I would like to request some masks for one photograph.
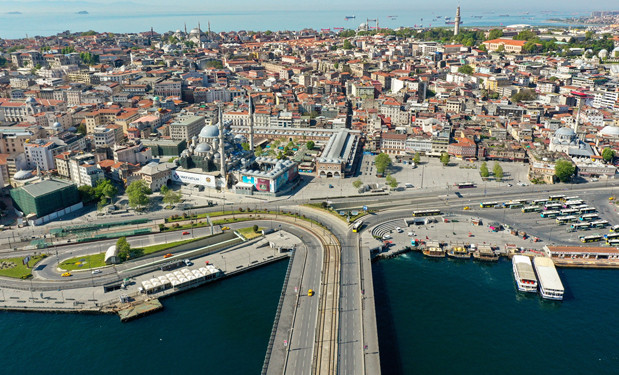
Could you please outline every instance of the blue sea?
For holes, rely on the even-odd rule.
[[[202,30],[206,30],[209,20],[213,31],[250,30],[299,30],[305,28],[321,29],[344,28],[356,28],[367,19],[378,19],[379,27],[396,28],[402,26],[411,27],[418,25],[438,27],[446,26],[444,17],[455,18],[455,9],[447,11],[378,10],[374,11],[327,11],[323,10],[301,11],[260,11],[196,12],[179,11],[175,12],[154,12],[147,10],[143,12],[129,11],[118,12],[116,8],[112,11],[92,11],[82,16],[74,11],[60,12],[38,12],[34,9],[17,14],[8,14],[11,9],[0,11],[0,38],[8,39],[39,35],[45,36],[68,30],[73,32],[92,30],[100,32],[137,32],[148,31],[152,27],[156,31],[161,33],[172,30],[183,30],[185,22],[189,31],[200,23]],[[463,27],[472,26],[496,26],[516,24],[545,25],[550,18],[562,18],[583,15],[589,12],[571,12],[561,11],[528,13],[521,11],[500,13],[487,11],[473,12],[462,10]],[[355,15],[354,19],[345,20],[345,17]],[[371,26],[375,25],[375,21],[370,21]]]
[[[617,374],[619,370],[619,331],[616,327],[616,317],[619,310],[619,270],[557,269],[566,290],[565,300],[561,302],[549,302],[531,294],[525,295],[516,291],[511,268],[511,262],[503,260],[496,264],[482,264],[471,261],[440,259],[428,259],[417,253],[410,253],[401,257],[379,262],[373,265],[382,374],[455,374],[462,375],[493,374],[512,375],[531,374],[559,375],[570,374]]]
[[[0,358],[0,374],[154,374],[260,374],[286,269],[288,262],[278,262],[232,278],[224,280],[163,300],[164,311],[123,324],[116,315],[92,315],[0,312]]]

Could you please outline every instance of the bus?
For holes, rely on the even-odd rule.
[[[590,223],[576,223],[571,225],[571,229],[576,230],[589,230],[590,228]]]
[[[468,188],[476,188],[476,184],[472,182],[466,182],[462,183],[457,183],[453,185],[459,189]]]
[[[513,199],[515,200],[511,200],[510,203],[519,203],[523,204],[523,205],[528,203],[528,200],[524,199]]]
[[[615,225],[610,228],[610,232],[617,233],[619,233],[619,225]]]
[[[353,225],[352,231],[355,233],[359,232],[363,225],[363,221],[361,220],[357,222]]]
[[[564,199],[567,201],[574,200],[578,200],[580,199],[579,196],[569,196]]]
[[[433,216],[440,215],[441,213],[441,211],[437,209],[435,210],[425,210],[413,211],[413,216],[416,217],[429,216]]]
[[[597,212],[597,210],[593,207],[584,207],[579,209],[580,214],[592,214]]]
[[[534,205],[540,206],[544,206],[548,201],[545,199],[540,199],[536,200],[533,200],[532,203]]]
[[[610,225],[608,221],[606,220],[597,220],[599,221],[595,221],[591,222],[591,227],[598,228],[604,228]]]
[[[563,205],[564,208],[570,208],[576,206],[582,205],[584,202],[581,200],[567,200]]]
[[[548,197],[548,201],[561,201],[565,200],[566,196],[561,194],[559,195],[551,195]]]
[[[599,219],[599,216],[596,214],[584,214],[586,215],[581,215],[579,218],[580,221],[594,221],[597,219]]]
[[[604,235],[608,243],[611,240],[619,240],[619,233],[610,233],[612,234],[608,234]]]
[[[584,243],[593,242],[597,242],[602,241],[603,237],[600,235],[595,234],[597,235],[582,236],[580,237],[580,241]]]
[[[563,205],[558,203],[548,203],[544,206],[544,210],[559,210],[563,208]]]
[[[577,217],[575,216],[561,216],[556,218],[556,223],[560,225],[565,225],[565,224],[577,221]]]
[[[559,216],[560,212],[558,211],[545,211],[540,214],[540,216],[543,218],[554,218],[558,216]]]
[[[498,205],[498,202],[481,202],[480,204],[480,208],[487,208],[496,207],[494,206]]]
[[[541,207],[537,206],[525,206],[527,207],[524,207],[520,210],[524,213],[535,212],[539,212],[543,209]]]
[[[511,209],[522,208],[523,206],[523,204],[518,202],[507,202],[509,203],[505,203],[505,206]]]
[[[619,247],[619,239],[614,239],[607,241],[607,244],[614,247]]]
[[[562,216],[576,215],[579,214],[579,210],[575,209],[564,209],[560,211]]]

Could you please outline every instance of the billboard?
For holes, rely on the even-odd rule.
[[[212,188],[215,188],[217,185],[217,180],[214,176],[210,175],[201,174],[181,171],[174,171],[172,175],[172,181],[187,184],[200,185]]]

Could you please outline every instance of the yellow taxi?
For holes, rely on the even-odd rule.
[[[609,197],[610,202],[611,201],[616,199],[614,198],[616,197],[613,196]]]
[[[69,277],[73,275],[69,272],[64,272],[66,273],[62,273],[61,276],[64,277]]]
[[[221,228],[222,230],[223,231],[230,230],[230,228],[226,226],[225,226]]]
[[[470,210],[470,207],[468,206],[466,206],[462,209],[466,210]]]
[[[308,292],[308,296],[313,296],[314,294],[314,293],[313,289],[309,289]]]

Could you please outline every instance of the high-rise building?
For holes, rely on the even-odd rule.
[[[458,35],[459,33],[460,23],[461,19],[460,14],[460,6],[458,6],[455,18],[454,29],[454,36]]]

